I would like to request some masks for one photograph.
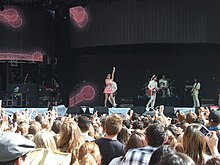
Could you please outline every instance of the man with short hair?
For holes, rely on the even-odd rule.
[[[121,129],[122,125],[122,119],[118,114],[114,114],[112,115],[107,117],[106,121],[105,122],[106,135],[102,138],[98,139],[95,140],[95,143],[97,143],[100,149],[101,154],[102,156],[101,165],[108,165],[113,158],[117,157],[122,156],[124,149],[124,145],[117,140],[117,136]]]
[[[145,132],[146,140],[148,145],[145,147],[138,148],[136,149],[132,149],[127,152],[121,163],[123,165],[134,165],[132,164],[139,165],[148,165],[152,154],[156,149],[166,142],[167,138],[167,133],[164,125],[159,123],[154,123],[147,128]]]
[[[24,164],[25,160],[25,157],[29,152],[34,150],[35,146],[35,144],[31,141],[20,135],[16,133],[7,132],[3,132],[1,133],[0,134],[0,165],[19,165]]]

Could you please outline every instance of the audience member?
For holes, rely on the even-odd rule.
[[[197,124],[190,124],[186,129],[183,135],[183,147],[184,153],[185,153],[192,158],[197,165],[201,165],[205,163],[210,157],[210,156],[206,154],[206,142],[202,135],[199,133],[198,129],[199,125]]]
[[[34,150],[35,144],[31,141],[20,135],[16,133],[6,132],[2,132],[4,133],[0,133],[0,165],[15,165],[24,164],[25,160],[25,155]]]
[[[37,148],[41,148],[50,149],[54,151],[58,150],[57,149],[55,141],[51,133],[48,131],[44,129],[40,131],[34,136],[34,141],[36,146],[34,147]]]
[[[147,165],[149,164],[150,158],[153,152],[164,143],[167,139],[167,133],[164,125],[163,124],[155,123],[151,125],[146,129],[145,133],[147,144],[147,145],[148,146],[135,149],[129,150],[126,154],[122,161],[122,164],[124,165],[128,164],[145,165],[143,164]]]
[[[220,165],[220,157],[216,157],[218,156],[214,157],[213,157],[208,160],[207,161],[205,164],[206,165]]]
[[[78,117],[78,125],[82,133],[82,135],[84,139],[85,142],[92,141],[96,140],[91,136],[89,136],[89,132],[91,127],[92,127],[92,125],[91,120],[87,117],[82,115]]]
[[[170,165],[198,165],[196,164],[195,163],[189,156],[185,155],[187,154],[180,153],[176,152],[178,153],[168,154],[164,155],[161,160],[157,165],[167,165],[165,164]]]
[[[174,154],[176,151],[169,145],[164,145],[160,146],[157,150],[154,151],[150,159],[149,164],[150,165],[154,165],[158,163],[165,154]]]
[[[187,113],[185,121],[190,124],[196,122],[194,121],[198,118],[197,117],[196,113],[192,112],[188,112],[190,113]]]
[[[99,148],[97,144],[93,142],[86,142],[80,147],[79,152],[78,161],[80,165],[97,165],[101,164],[101,156]]]
[[[113,159],[112,160],[109,164],[110,165],[117,165],[121,163],[121,161],[126,153],[128,152],[128,150],[136,148],[144,147],[147,146],[147,141],[146,143],[145,135],[143,133],[135,131],[135,132],[132,133],[125,147],[125,152],[123,156],[117,157]]]
[[[99,146],[102,157],[101,164],[104,165],[108,165],[113,158],[121,156],[123,154],[124,146],[124,145],[117,140],[117,136],[121,129],[122,125],[122,119],[118,114],[114,114],[112,115],[107,117],[105,123],[106,134],[103,138],[97,139],[95,141],[98,145]]]
[[[129,134],[128,129],[124,126],[123,125],[119,133],[118,134],[117,138],[119,142],[120,142],[125,145],[127,144],[125,143],[127,143],[129,138]]]
[[[25,159],[25,164],[28,165],[70,165],[71,159],[71,154],[69,153],[62,153],[64,152],[55,151],[48,149],[38,148],[40,149],[36,149],[28,154]],[[78,165],[77,163],[76,165]]]
[[[78,156],[78,152],[80,147],[84,142],[84,140],[82,136],[82,134],[79,128],[75,122],[74,122],[72,118],[67,117],[63,122],[60,127],[59,139],[58,142],[57,147],[61,152],[70,153],[72,154],[72,158],[71,163],[73,163],[77,160]]]
[[[209,115],[209,124],[208,129],[211,131],[215,131],[219,139],[220,137],[220,111],[211,111]],[[220,141],[218,144],[218,150],[220,153]]]

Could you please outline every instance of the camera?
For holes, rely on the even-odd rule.
[[[207,138],[211,138],[211,134],[207,128],[203,125],[200,125],[198,129],[198,130],[202,136],[206,137]]]

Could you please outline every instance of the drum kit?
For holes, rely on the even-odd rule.
[[[175,80],[168,78],[166,78],[162,77],[159,81],[158,89],[159,88],[157,91],[157,94],[161,96],[160,97],[164,98],[169,97],[175,97],[175,91],[176,93],[174,85]],[[150,97],[151,95],[150,93],[149,95],[149,90],[147,86],[149,84],[147,83],[146,83],[142,86],[145,87],[141,89],[144,90],[145,90],[145,96]]]
[[[161,78],[159,81],[159,87],[161,90],[161,97],[171,97],[175,96],[175,87],[173,85],[174,80],[167,78]]]

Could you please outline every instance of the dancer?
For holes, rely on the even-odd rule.
[[[114,107],[115,105],[115,103],[113,97],[112,84],[114,79],[115,67],[113,67],[112,75],[110,74],[108,74],[105,80],[105,84],[106,86],[103,93],[105,94],[104,106],[107,107],[107,104],[108,98],[109,96],[112,101]]]
[[[158,89],[156,79],[157,81],[157,76],[155,75],[153,75],[150,82],[149,81],[148,88],[148,95],[150,96],[150,100],[148,102],[146,106],[146,110],[148,111],[149,109],[149,105],[151,109],[154,109],[154,107],[156,99],[156,94]]]
[[[193,107],[200,107],[199,96],[199,92],[201,85],[199,81],[195,78],[194,80],[194,84],[192,90],[191,89],[191,94],[193,98]]]
[[[112,104],[113,107],[116,107],[117,106],[117,104],[115,100],[116,100],[117,90],[119,88],[117,87],[117,83],[115,81],[112,82],[113,103],[112,100],[110,96],[108,97],[108,100]],[[114,104],[113,104],[114,103]]]

